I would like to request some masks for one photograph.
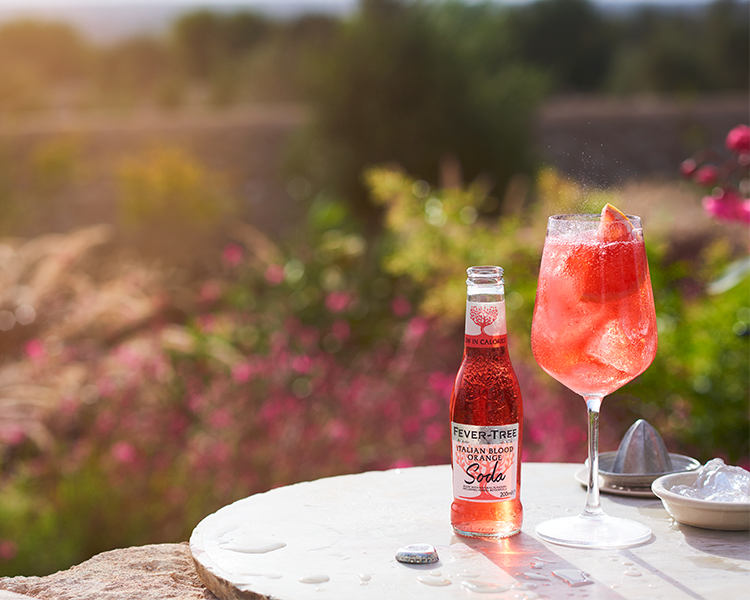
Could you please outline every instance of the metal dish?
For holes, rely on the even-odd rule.
[[[600,491],[617,495],[641,497],[655,497],[651,487],[653,481],[660,477],[668,474],[677,473],[693,472],[701,466],[700,462],[693,458],[673,453],[669,454],[673,469],[667,473],[615,473],[611,471],[617,451],[599,453]],[[576,474],[576,480],[587,486],[587,469]],[[587,459],[585,466],[589,465]]]

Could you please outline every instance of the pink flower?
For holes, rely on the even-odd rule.
[[[409,301],[405,297],[401,296],[397,296],[392,303],[392,310],[395,317],[401,318],[406,317],[411,311],[411,305]]]
[[[696,183],[703,186],[711,186],[717,183],[719,174],[717,168],[712,165],[704,165],[696,170],[694,173],[693,178]]]
[[[223,441],[219,441],[212,446],[210,450],[210,454],[212,459],[212,462],[218,466],[221,466],[231,458],[232,451],[230,445]]]
[[[327,308],[334,313],[338,313],[344,311],[349,306],[351,299],[348,293],[336,291],[338,292],[333,292],[327,296],[325,303]]]
[[[235,364],[232,370],[232,379],[237,383],[246,383],[250,378],[252,374],[252,368],[250,364],[246,362]]]
[[[47,355],[46,349],[44,343],[38,339],[32,339],[27,341],[24,347],[25,354],[34,362],[39,362],[44,359]]]
[[[416,417],[410,417],[404,420],[402,427],[404,432],[408,435],[412,435],[419,431],[421,425],[421,421]]]
[[[444,436],[446,432],[447,428],[444,424],[440,423],[430,423],[425,429],[425,439],[427,443],[432,444],[439,442]]]
[[[196,413],[200,411],[206,403],[205,397],[197,393],[195,393],[186,398],[186,403],[188,407],[191,411]]]
[[[61,414],[68,416],[74,415],[78,408],[78,403],[76,399],[69,396],[66,396],[61,399],[58,407]]]
[[[313,364],[313,360],[307,355],[303,355],[294,357],[291,362],[292,369],[301,374],[306,374],[311,368]]]
[[[266,270],[264,275],[266,280],[269,285],[276,286],[280,284],[284,281],[284,268],[279,265],[273,264],[268,266]]]
[[[221,288],[219,282],[212,280],[208,280],[202,284],[199,293],[199,297],[202,302],[212,303],[219,299],[221,295]]]
[[[427,418],[435,416],[440,410],[440,403],[433,399],[426,399],[421,402],[420,407],[420,414],[423,418]]]
[[[208,334],[212,333],[214,331],[216,324],[216,319],[213,315],[209,314],[199,315],[196,320],[196,324],[201,332],[201,333]]]
[[[729,221],[736,221],[746,223],[750,223],[750,200],[742,199],[734,190],[721,190],[717,195],[704,197],[702,201],[703,206],[706,211],[717,219]]]
[[[586,435],[581,429],[574,427],[568,427],[563,433],[564,438],[567,443],[572,444],[579,442],[584,439],[585,439]]]
[[[123,441],[118,441],[112,448],[111,452],[114,459],[118,462],[125,464],[133,463],[137,457],[136,449],[130,443]]]
[[[421,338],[427,331],[429,327],[429,323],[428,320],[422,317],[415,317],[410,320],[408,325],[406,335],[410,338]]]
[[[340,441],[344,440],[348,437],[349,433],[349,429],[343,421],[339,419],[335,419],[328,424],[326,428],[327,436],[331,439]]]
[[[95,385],[97,389],[98,395],[101,397],[109,397],[113,395],[117,391],[117,387],[114,381],[109,377],[105,376],[97,380]]]
[[[134,371],[140,368],[145,358],[145,357],[132,348],[127,346],[118,346],[113,353],[113,357],[123,366],[130,370]]]
[[[351,332],[351,328],[349,322],[343,319],[339,319],[332,324],[332,334],[338,339],[342,341],[348,338]]]
[[[222,255],[222,259],[228,266],[238,266],[242,261],[244,253],[244,249],[238,244],[231,242],[225,246]]]
[[[12,424],[11,426],[0,431],[0,439],[9,446],[15,446],[23,442],[26,438],[26,433],[21,427],[16,424]]]
[[[746,153],[750,152],[750,128],[746,125],[742,124],[733,128],[727,135],[725,143],[728,149],[738,154]]]
[[[391,464],[389,468],[395,469],[408,468],[414,466],[413,460],[403,458],[402,459],[398,459]]]
[[[683,177],[690,178],[695,172],[697,168],[697,164],[695,160],[691,159],[687,159],[681,163],[680,167],[680,171]]]
[[[234,420],[230,411],[226,409],[222,408],[214,411],[209,418],[209,422],[211,426],[216,429],[222,429],[226,428],[230,426]]]
[[[451,375],[439,372],[432,372],[428,378],[428,383],[432,390],[441,396],[446,398],[449,397],[452,391],[455,378],[455,375]]]
[[[5,560],[9,560],[13,559],[17,555],[18,549],[17,545],[15,542],[8,540],[0,540],[0,559]]]

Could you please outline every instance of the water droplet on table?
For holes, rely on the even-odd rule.
[[[534,562],[532,562],[531,567],[533,569],[542,569],[544,568],[544,564],[540,562],[536,561]]]
[[[416,578],[421,583],[431,586],[446,586],[451,585],[451,581],[447,579],[442,579],[437,577],[431,576],[425,576]]]
[[[623,575],[630,577],[641,577],[642,573],[639,571],[635,569],[629,568],[628,570],[624,571]]]
[[[285,542],[265,539],[255,539],[238,536],[231,538],[225,542],[220,542],[218,546],[224,550],[240,553],[255,554],[261,554],[271,552],[287,546]]]
[[[466,581],[462,581],[461,586],[470,591],[477,593],[500,593],[510,590],[510,586],[500,584],[484,582]]]
[[[329,576],[325,574],[313,574],[300,578],[299,581],[300,583],[311,584],[315,584],[324,583],[330,580]]]
[[[476,579],[480,577],[480,574],[475,572],[467,571],[466,571],[459,573],[457,576],[463,579]]]
[[[587,585],[593,583],[593,580],[589,579],[587,574],[582,571],[573,569],[565,569],[552,571],[553,575],[561,579],[567,583],[572,587],[577,587]]]
[[[530,590],[538,588],[538,584],[534,583],[516,583],[512,585],[512,588],[516,589],[525,590]]]
[[[280,579],[283,577],[281,574],[272,572],[267,573],[253,572],[239,571],[241,572],[237,572],[237,575],[243,577],[263,577],[269,579]]]
[[[371,579],[371,575],[366,573],[358,573],[358,577],[360,580],[360,584],[363,585],[367,584]]]
[[[549,581],[549,578],[543,575],[535,573],[526,572],[521,574],[528,579],[542,581]]]

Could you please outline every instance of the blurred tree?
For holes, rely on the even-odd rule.
[[[22,110],[44,106],[50,101],[50,93],[55,85],[78,82],[88,75],[92,57],[91,50],[74,29],[62,24],[21,20],[0,26],[0,110]]]
[[[718,75],[717,87],[723,89],[742,89],[747,90],[750,86],[750,26],[750,2],[745,1],[741,3],[736,0],[716,0],[709,8],[706,20],[705,46],[712,70]]]
[[[172,33],[177,52],[183,66],[189,75],[201,78],[207,78],[218,58],[221,36],[220,17],[207,9],[188,13],[177,19],[172,28]]]
[[[702,49],[695,41],[700,37],[700,25],[686,15],[675,13],[665,16],[661,10],[653,7],[646,7],[640,11],[627,23],[623,24],[620,48],[611,72],[609,86],[616,92],[650,91],[659,92],[677,91],[692,92],[708,85]]]
[[[542,97],[545,82],[538,71],[522,67],[508,55],[503,39],[509,32],[504,9],[490,4],[468,5],[458,2],[423,3],[405,0],[364,0],[357,15],[344,26],[324,59],[318,62],[311,94],[315,123],[305,150],[307,162],[293,165],[318,186],[328,185],[353,202],[361,214],[371,218],[377,213],[367,200],[361,178],[364,167],[394,161],[411,173],[436,185],[441,174],[441,163],[452,165],[455,179],[461,179],[460,169],[468,180],[486,174],[490,188],[501,194],[513,174],[531,170],[530,127],[533,110]]]
[[[549,71],[552,75],[557,87],[563,91],[592,91],[600,88],[607,74],[616,43],[609,20],[588,0],[540,0],[512,10],[513,25],[510,29],[523,60]]]
[[[30,72],[46,81],[57,82],[75,80],[88,74],[92,57],[91,49],[80,35],[71,27],[58,23],[24,20],[7,23],[0,28],[0,65],[4,66],[13,65],[16,69]]]
[[[247,11],[225,14],[216,13],[203,9],[187,13],[176,20],[172,28],[172,35],[178,56],[187,74],[203,79],[209,79],[221,69],[226,69],[228,63],[235,63],[253,50],[269,36],[273,27],[269,19]]]
[[[160,39],[144,36],[136,36],[119,42],[101,50],[98,57],[97,68],[97,85],[105,101],[132,102],[137,98],[152,97],[160,98],[167,86],[174,83],[177,77],[175,59],[167,46]]]
[[[626,19],[621,19],[617,25],[617,51],[610,68],[605,88],[611,91],[623,93],[641,92],[680,93],[697,93],[709,91],[748,90],[750,74],[750,31],[747,26],[750,16],[750,3],[733,0],[717,0],[703,10],[685,10],[645,7]]]
[[[225,57],[239,57],[256,48],[271,32],[274,26],[266,18],[254,13],[244,11],[228,15],[223,19],[221,30],[223,30],[223,49]]]

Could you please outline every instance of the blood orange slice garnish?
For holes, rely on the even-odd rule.
[[[602,240],[607,242],[624,241],[631,239],[634,229],[632,224],[624,213],[612,205],[607,203],[602,210],[598,233],[598,237]]]
[[[640,287],[648,273],[647,261],[644,247],[631,221],[618,209],[608,203],[602,210],[597,236],[594,242],[583,244],[573,251],[573,265],[584,272],[579,275],[582,285],[582,299],[589,302],[608,302],[621,299],[633,293]]]

